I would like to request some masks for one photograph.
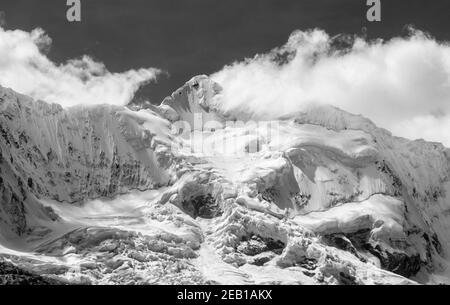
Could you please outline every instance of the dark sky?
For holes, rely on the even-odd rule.
[[[171,76],[160,78],[158,82],[147,86],[138,93],[157,103],[196,74],[209,74],[218,70],[226,64],[267,51],[284,43],[294,29],[322,28],[332,35],[340,33],[361,33],[361,28],[366,27],[369,38],[387,38],[405,34],[405,25],[411,24],[419,29],[427,31],[439,40],[450,40],[450,0],[382,0],[382,22],[370,23],[366,21],[366,0],[165,0],[82,0],[82,23],[69,23],[66,19],[66,0],[0,0],[0,11],[6,12],[6,29],[22,29],[28,31],[36,27],[42,27],[54,41],[48,57],[57,62],[87,54],[105,63],[110,71],[117,72],[133,68],[154,67],[166,70]]]

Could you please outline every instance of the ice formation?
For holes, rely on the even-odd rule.
[[[22,275],[0,274],[1,282],[34,280],[38,283],[189,284],[252,284],[271,283],[294,284],[384,284],[449,283],[448,261],[450,236],[450,151],[441,144],[395,137],[366,119],[329,106],[316,106],[272,122],[251,122],[240,113],[224,112],[221,108],[221,86],[206,76],[196,76],[157,106],[134,110],[126,107],[106,105],[63,107],[22,96],[10,89],[0,87],[0,264],[22,270]],[[188,124],[188,131],[175,126],[180,119]],[[198,131],[198,124],[211,127]],[[227,124],[243,119],[243,124]]]

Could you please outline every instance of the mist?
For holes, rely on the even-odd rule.
[[[388,129],[395,135],[412,139],[423,138],[430,141],[439,141],[450,147],[450,76],[450,48],[447,42],[439,42],[423,32],[411,28],[409,36],[396,38],[386,41],[380,40],[368,41],[361,37],[352,37],[343,35],[332,37],[322,30],[316,29],[305,31],[296,31],[292,33],[285,45],[275,48],[269,52],[227,66],[210,76],[223,86],[223,107],[225,111],[238,111],[256,119],[272,119],[301,110],[312,105],[329,104],[350,112],[368,117],[379,126]]]

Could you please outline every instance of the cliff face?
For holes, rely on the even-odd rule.
[[[204,75],[190,80],[160,105],[136,111],[123,107],[104,105],[66,108],[33,100],[7,89],[0,88],[0,228],[0,243],[7,244],[19,235],[29,253],[39,253],[39,259],[71,256],[80,266],[79,280],[100,283],[205,283],[300,283],[359,284],[433,282],[433,273],[445,273],[450,241],[450,152],[441,144],[397,138],[365,118],[328,106],[314,107],[271,122],[234,121],[249,115],[221,111],[221,87]],[[70,281],[69,268],[65,262],[37,267],[18,257],[13,260],[29,267],[36,274],[55,274]],[[192,129],[212,122],[212,128],[200,131],[200,138],[178,130],[180,119]],[[134,196],[133,190],[148,191]]]
[[[1,182],[0,186],[4,215],[14,215],[10,222],[17,227],[16,232],[23,233],[25,229],[24,204],[30,196],[41,198],[47,198],[62,202],[79,203],[93,198],[114,196],[134,189],[143,190],[161,187],[168,184],[171,178],[170,162],[159,148],[168,138],[168,122],[149,113],[134,113],[123,107],[104,105],[89,107],[76,107],[65,109],[58,105],[32,100],[8,89],[0,88],[0,149],[1,155],[0,164]]]

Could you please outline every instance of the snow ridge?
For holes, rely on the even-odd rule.
[[[450,174],[450,151],[441,144],[395,137],[364,118],[327,105],[311,107],[273,122],[250,124],[251,116],[224,111],[221,106],[221,86],[204,75],[194,77],[160,104],[135,111],[125,107],[103,105],[63,108],[58,105],[35,100],[0,87],[0,253],[12,263],[38,275],[76,283],[226,283],[393,284],[446,282],[450,235],[450,201],[448,197]],[[172,130],[180,120],[190,125],[193,132],[200,130],[203,150],[198,150],[195,141],[190,142]],[[213,130],[201,130],[207,122],[217,122]],[[221,150],[219,144],[225,139],[236,141]],[[243,118],[244,124],[226,125],[229,120],[234,121]],[[188,150],[179,150],[175,143],[187,143]]]

